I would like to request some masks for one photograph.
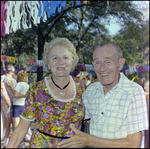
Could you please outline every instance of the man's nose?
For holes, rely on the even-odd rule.
[[[102,62],[99,67],[100,71],[105,71],[106,69],[106,64]]]

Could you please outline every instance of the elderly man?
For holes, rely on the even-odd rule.
[[[12,104],[13,99],[14,95],[13,97],[13,93],[12,91],[7,85],[7,83],[11,83],[14,88],[17,82],[13,77],[15,73],[14,74],[15,70],[15,67],[13,65],[9,63],[10,64],[7,64],[6,70],[6,74],[1,76],[1,81],[4,82],[5,86],[6,89],[8,94]],[[6,130],[4,142],[4,147],[7,146],[8,140],[9,142],[9,137],[11,130],[12,116],[12,112],[11,107],[9,107],[7,115],[7,123],[5,124],[6,126]]]
[[[75,147],[75,148],[88,146],[91,147],[105,148],[114,147],[124,148],[131,147],[140,147],[141,141],[142,131],[148,129],[147,111],[146,102],[144,91],[142,87],[136,83],[131,81],[122,73],[119,72],[123,67],[125,63],[125,59],[123,58],[121,49],[117,44],[110,42],[102,44],[96,46],[93,53],[93,60],[94,70],[97,76],[98,82],[93,83],[89,85],[83,95],[83,100],[86,108],[85,119],[90,118],[90,134],[87,134],[76,129],[72,126],[69,127],[75,132],[74,136],[59,143],[59,148],[66,148]]]

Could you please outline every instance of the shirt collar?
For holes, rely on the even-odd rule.
[[[123,88],[125,83],[128,83],[129,81],[125,75],[121,72],[120,75],[120,79],[117,85],[116,86],[120,88]]]
[[[12,78],[13,78],[12,75],[8,74],[5,75],[8,76]]]
[[[118,88],[125,89],[126,89],[126,84],[129,84],[129,81],[127,77],[121,72],[120,73],[120,77],[119,82],[110,90]],[[101,88],[103,88],[102,84],[99,82],[97,82],[97,89],[101,90]],[[127,78],[127,79],[126,80],[126,78]]]
[[[131,88],[129,88],[129,84],[133,82],[130,80],[121,72],[120,75],[120,79],[117,85],[116,86],[116,87],[126,91],[130,93],[131,93]]]

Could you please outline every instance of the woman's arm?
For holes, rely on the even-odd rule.
[[[20,119],[20,123],[19,124],[15,129],[10,139],[6,148],[18,148],[19,144],[21,143],[25,136],[28,131],[29,127],[30,127],[31,123],[30,121],[26,121],[21,118]]]

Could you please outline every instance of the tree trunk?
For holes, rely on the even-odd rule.
[[[42,56],[44,49],[45,38],[44,37],[41,31],[41,28],[39,23],[38,25],[38,60],[42,60]],[[38,69],[37,67],[37,82],[43,79],[43,69]]]

